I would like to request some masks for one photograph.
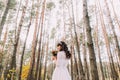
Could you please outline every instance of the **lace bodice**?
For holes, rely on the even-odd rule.
[[[67,67],[68,61],[68,59],[67,59],[64,51],[61,51],[57,53],[57,54],[56,67]]]
[[[69,73],[67,68],[68,60],[66,57],[66,55],[64,51],[61,51],[57,53],[57,60],[55,61],[56,63],[56,67],[54,71],[52,76],[52,80],[71,80],[71,77]]]

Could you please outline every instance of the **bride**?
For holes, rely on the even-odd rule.
[[[71,58],[71,54],[68,50],[68,48],[65,42],[62,41],[57,44],[57,49],[58,53],[57,51],[57,56],[53,56],[52,59],[55,60],[56,66],[52,76],[52,80],[71,80],[71,77],[69,73],[67,68],[68,60]]]

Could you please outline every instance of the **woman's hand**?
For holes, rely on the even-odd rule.
[[[52,60],[56,60],[57,58],[54,56],[52,56]]]

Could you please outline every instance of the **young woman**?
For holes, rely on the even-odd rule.
[[[65,42],[61,41],[61,42],[57,44],[57,48],[58,52],[56,57],[54,56],[53,55],[53,60],[55,60],[56,64],[56,66],[52,76],[52,80],[71,80],[71,77],[68,71],[67,67],[68,61],[71,57],[71,54],[68,50],[68,48]]]

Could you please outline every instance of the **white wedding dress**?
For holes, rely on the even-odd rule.
[[[71,78],[67,68],[68,60],[66,57],[65,52],[64,51],[60,51],[60,53],[59,51],[57,55],[56,66],[52,76],[52,80],[71,80]]]

